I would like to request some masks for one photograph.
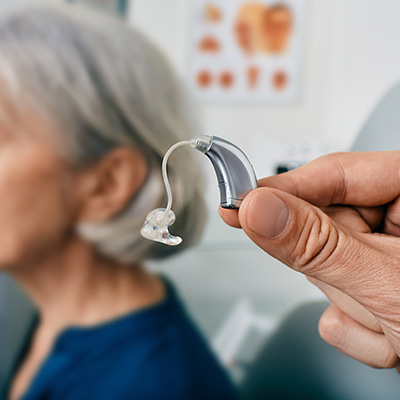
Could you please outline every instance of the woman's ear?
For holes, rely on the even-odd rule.
[[[93,166],[79,174],[79,199],[80,204],[77,219],[80,222],[103,222],[113,217],[124,209],[143,184],[148,174],[148,164],[145,157],[138,149],[130,147],[120,147],[107,154],[103,159]]]

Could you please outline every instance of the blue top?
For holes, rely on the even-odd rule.
[[[123,400],[156,400],[197,400],[226,400],[237,399],[237,394],[227,375],[215,359],[206,343],[188,316],[175,291],[170,284],[166,282],[168,293],[165,300],[151,307],[137,311],[114,320],[94,327],[76,327],[68,328],[59,335],[48,358],[43,363],[32,383],[22,399],[27,400],[67,399],[72,400]],[[18,360],[22,360],[29,343],[30,335]]]

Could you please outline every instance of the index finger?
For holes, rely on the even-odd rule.
[[[289,193],[319,207],[324,207],[341,204],[362,207],[376,207],[390,203],[400,195],[400,151],[380,151],[378,152],[359,152],[335,153],[323,156],[299,168],[286,173],[269,177],[259,180],[259,186],[275,188]],[[220,209],[220,215],[229,226],[240,227],[236,211]]]
[[[388,204],[400,195],[400,151],[381,151],[379,152],[359,152],[335,153],[321,157],[295,170],[279,175],[273,176],[259,180],[259,187],[270,187],[285,191],[319,207],[323,207],[337,204],[365,207],[374,207]]]

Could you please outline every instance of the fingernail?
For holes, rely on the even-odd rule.
[[[250,229],[257,234],[268,239],[273,239],[279,236],[284,230],[288,222],[289,216],[289,210],[287,205],[278,197],[266,190],[261,190],[254,197],[248,207],[249,208],[247,216],[247,224]]]

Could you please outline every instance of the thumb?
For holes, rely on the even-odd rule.
[[[239,221],[246,234],[260,247],[269,254],[293,269],[307,275],[318,279],[357,297],[358,287],[360,280],[370,282],[374,262],[382,263],[384,260],[377,255],[378,251],[363,241],[362,233],[349,231],[335,222],[318,208],[288,193],[270,188],[260,188],[249,193],[246,197],[239,210]]]

